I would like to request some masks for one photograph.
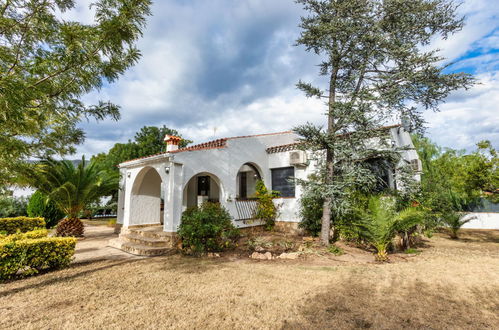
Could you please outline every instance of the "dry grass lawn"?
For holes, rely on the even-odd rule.
[[[391,329],[410,328],[456,328],[479,329],[499,327],[499,231],[468,231],[463,232],[461,241],[448,240],[443,234],[433,237],[419,255],[405,258],[398,258],[396,262],[385,264],[323,260],[318,257],[304,260],[260,261],[224,258],[216,259],[199,259],[177,256],[145,259],[111,260],[75,265],[68,269],[4,284],[0,287],[0,328],[31,329],[49,328],[54,329],[134,328],[141,329],[164,328],[238,328],[243,329],[276,328],[387,328]]]

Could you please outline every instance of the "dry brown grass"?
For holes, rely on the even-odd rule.
[[[451,240],[440,234],[431,239],[420,255],[385,264],[347,262],[330,260],[326,262],[319,257],[295,261],[256,261],[225,258],[217,259],[197,259],[178,256],[147,259],[113,260],[75,265],[71,268],[5,284],[0,287],[0,328],[49,328],[53,329],[64,328],[146,328],[322,328],[326,327],[345,328],[497,328],[499,321],[499,231],[465,231],[459,241]]]

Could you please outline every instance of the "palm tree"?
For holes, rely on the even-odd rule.
[[[100,197],[109,195],[115,189],[118,184],[118,174],[113,171],[107,171],[101,168],[94,162],[87,163],[82,156],[82,161],[76,166],[70,160],[64,160],[58,161],[50,159],[41,161],[37,166],[35,170],[30,177],[31,185],[43,193],[47,195],[67,217],[59,223],[56,230],[58,236],[83,236],[84,230],[83,224],[79,218],[82,211],[91,203],[97,201]]]
[[[406,231],[420,223],[422,219],[422,213],[413,207],[408,208],[396,213],[393,198],[380,196],[372,196],[369,200],[367,209],[363,209],[359,210],[360,221],[357,225],[360,229],[360,234],[376,251],[376,261],[388,261],[388,256],[387,250],[397,232]]]
[[[463,225],[476,218],[477,217],[470,217],[464,220],[460,213],[456,212],[449,212],[443,215],[442,216],[442,220],[445,225],[449,228],[450,233],[450,237],[453,239],[458,239],[458,232]]]

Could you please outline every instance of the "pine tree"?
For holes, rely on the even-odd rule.
[[[310,188],[317,190],[324,199],[321,233],[321,240],[325,245],[329,244],[331,220],[350,209],[348,196],[357,188],[373,186],[376,178],[365,164],[364,160],[376,158],[393,158],[395,154],[380,128],[382,124],[396,117],[403,119],[415,130],[423,126],[422,109],[438,110],[438,105],[452,90],[470,87],[474,79],[466,73],[446,73],[447,65],[440,65],[443,59],[436,49],[428,50],[432,38],[439,36],[445,38],[463,28],[463,19],[456,14],[457,5],[447,0],[297,0],[310,15],[301,18],[301,34],[296,43],[321,57],[320,75],[327,78],[327,88],[321,88],[301,81],[296,85],[310,97],[317,97],[325,100],[327,120],[327,129],[309,124],[294,129],[303,137],[304,147],[326,152],[315,181],[301,182]]]

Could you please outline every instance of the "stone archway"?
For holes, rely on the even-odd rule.
[[[255,197],[256,189],[256,184],[258,180],[262,180],[261,172],[256,164],[248,162],[241,166],[237,174],[236,183],[236,198],[239,200],[243,200],[250,199]]]
[[[162,224],[163,212],[161,209],[162,205],[162,199],[161,192],[162,180],[157,170],[151,167],[144,167],[137,175],[132,186],[130,210],[130,225]]]

